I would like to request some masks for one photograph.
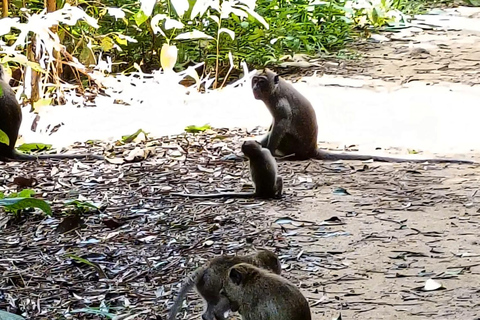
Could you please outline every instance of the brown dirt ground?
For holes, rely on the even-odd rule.
[[[137,315],[130,319],[164,319],[166,310],[179,287],[172,287],[205,259],[224,253],[238,253],[250,250],[250,245],[275,249],[284,264],[284,276],[300,286],[310,303],[314,320],[335,318],[341,314],[343,319],[474,319],[480,317],[479,295],[480,249],[477,237],[480,219],[479,167],[468,165],[383,164],[354,162],[324,163],[317,161],[279,162],[280,171],[285,179],[285,198],[269,202],[256,200],[216,200],[208,201],[181,199],[165,196],[170,190],[211,191],[217,186],[236,188],[249,180],[245,164],[214,162],[223,153],[237,149],[239,135],[232,134],[226,144],[212,136],[201,143],[182,138],[169,142],[190,151],[190,161],[184,162],[171,153],[177,150],[158,144],[159,154],[147,161],[119,166],[71,161],[4,165],[0,170],[1,191],[14,190],[10,184],[15,176],[33,176],[39,181],[36,191],[54,204],[56,215],[48,220],[39,214],[11,225],[8,215],[0,213],[0,309],[23,313],[30,319],[63,319],[67,310],[100,306],[102,302],[120,308],[119,314]],[[403,59],[404,42],[390,42],[381,46],[371,45],[366,58],[359,64],[345,65],[336,72],[358,72],[393,81],[411,81],[415,80],[478,83],[478,65],[465,58],[478,55],[473,43],[463,42],[434,50],[421,59]],[[54,230],[60,221],[63,200],[75,198],[80,194],[91,201],[105,201],[109,206],[100,213],[84,215],[86,227],[66,235],[55,234]],[[201,311],[198,295],[189,295],[189,308],[183,310],[184,319],[198,319]],[[429,277],[439,281],[446,289],[428,292],[417,290]],[[85,264],[75,263],[66,253],[95,260],[106,275]],[[280,225],[274,220],[285,216],[308,222]],[[439,42],[454,34],[425,32]],[[65,315],[69,319],[96,319],[100,317],[81,314]],[[109,218],[123,222],[121,227],[109,226]],[[330,217],[339,217],[341,224],[324,223]],[[338,187],[347,189],[348,195],[337,194],[333,191]],[[391,60],[385,61],[385,52]]]

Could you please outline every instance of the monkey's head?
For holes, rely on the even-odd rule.
[[[255,99],[264,101],[268,99],[274,92],[278,84],[280,79],[278,75],[267,68],[266,68],[263,73],[257,75],[252,78],[252,88]]]
[[[244,300],[244,295],[247,300],[249,295],[253,293],[248,289],[254,285],[250,284],[255,281],[255,275],[258,273],[257,268],[247,263],[241,263],[235,265],[229,269],[227,278],[222,289],[220,293],[228,299],[230,303],[231,310],[235,312],[239,310],[240,305],[242,305]]]
[[[279,274],[281,273],[281,264],[276,254],[268,250],[259,250],[256,255],[259,263],[259,266],[265,269],[270,270],[274,273]]]
[[[244,154],[248,157],[250,158],[250,157],[261,154],[262,148],[261,144],[258,141],[254,140],[246,140],[242,145],[241,149]]]

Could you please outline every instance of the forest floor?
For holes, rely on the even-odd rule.
[[[21,313],[28,319],[99,319],[100,314],[117,314],[119,319],[165,319],[165,313],[178,289],[178,282],[207,259],[222,253],[244,253],[262,247],[274,250],[281,257],[284,276],[300,287],[310,304],[314,319],[378,319],[480,319],[480,249],[478,235],[480,224],[479,166],[448,164],[389,164],[357,161],[323,162],[313,160],[293,162],[279,161],[280,174],[284,177],[284,197],[279,200],[236,199],[192,200],[168,196],[170,191],[206,192],[240,189],[249,183],[247,163],[219,160],[224,156],[239,151],[241,139],[260,132],[220,129],[199,135],[185,134],[122,146],[110,145],[108,150],[120,154],[139,146],[155,153],[143,161],[119,165],[98,161],[40,161],[36,163],[6,163],[0,170],[0,191],[11,191],[24,186],[30,179],[12,181],[17,177],[36,178],[35,191],[53,205],[55,216],[28,215],[15,222],[10,215],[0,214],[0,309]],[[382,101],[374,100],[380,106],[403,90],[428,102],[437,99],[457,99],[456,103],[438,106],[439,112],[431,113],[413,109],[397,117],[412,118],[409,123],[393,124],[404,131],[384,132],[385,140],[372,140],[370,136],[357,136],[366,143],[394,153],[404,153],[415,136],[434,151],[480,161],[480,154],[469,149],[478,149],[478,131],[469,125],[478,122],[474,113],[479,101],[480,67],[480,30],[418,31],[412,39],[369,44],[361,61],[325,63],[317,70],[327,73],[321,85],[322,95],[347,84],[366,99],[382,90]],[[79,199],[102,204],[102,209],[84,212],[79,219],[64,217],[66,200]],[[182,310],[183,319],[199,319],[202,308],[197,294],[188,296],[188,307]],[[454,135],[444,149],[429,137],[442,134],[442,129]],[[422,121],[429,121],[428,115],[437,121],[438,131],[422,131]],[[442,290],[422,290],[428,278],[442,284]],[[352,129],[370,131],[371,125],[364,123]],[[441,94],[427,97],[425,91],[438,89]],[[353,136],[343,136],[338,141],[353,141]],[[450,123],[460,122],[455,130],[446,127]],[[394,138],[405,134],[404,144]],[[100,145],[89,149],[96,152],[105,146]],[[418,135],[409,137],[410,128]],[[370,109],[374,115],[382,109]]]

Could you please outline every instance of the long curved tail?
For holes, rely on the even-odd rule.
[[[50,154],[32,155],[24,154],[14,150],[11,158],[14,160],[19,160],[23,161],[43,159],[91,159],[104,160],[104,157],[100,155],[88,154]]]
[[[178,295],[174,302],[174,303],[169,312],[168,319],[169,320],[175,320],[176,315],[181,306],[183,301],[185,298],[187,294],[195,285],[197,281],[203,274],[206,269],[205,267],[201,267],[196,270],[190,275],[188,276],[186,280],[182,286]]]
[[[180,196],[192,198],[225,198],[223,197],[230,198],[251,198],[256,196],[256,193],[252,192],[224,192],[224,193],[202,194],[198,194],[176,193],[170,193],[170,195],[176,196]]]
[[[469,160],[455,159],[438,158],[432,159],[433,158],[427,159],[403,158],[370,155],[366,155],[351,153],[338,153],[317,149],[316,153],[313,158],[319,160],[326,160],[330,161],[343,160],[359,160],[363,161],[370,160],[381,162],[402,163],[402,162],[421,163],[425,162],[434,163],[447,163],[470,164],[476,164],[477,162]]]

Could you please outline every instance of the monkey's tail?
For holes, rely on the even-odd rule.
[[[34,155],[30,155],[18,152],[19,151],[14,150],[12,155],[11,158],[15,160],[27,161],[31,160],[48,159],[89,159],[104,160],[104,157],[100,155],[88,154],[48,154]]]
[[[434,163],[446,163],[469,164],[476,164],[477,162],[469,160],[453,159],[444,159],[440,158],[434,159],[425,159],[403,158],[391,157],[368,155],[357,154],[351,153],[336,153],[317,149],[315,156],[312,158],[319,160],[335,161],[338,160],[359,160],[363,161],[370,160],[381,162],[400,163],[408,162],[415,163],[421,163],[425,162]]]
[[[202,194],[198,194],[176,193],[170,193],[170,195],[176,196],[180,196],[192,198],[234,198],[251,198],[256,196],[256,193],[252,192],[224,192],[224,193]]]
[[[175,320],[176,315],[181,306],[183,301],[185,298],[187,294],[195,285],[197,281],[203,274],[206,269],[205,267],[201,267],[196,270],[190,275],[187,278],[185,282],[182,286],[178,295],[174,302],[174,303],[169,312],[168,319],[169,320]]]

